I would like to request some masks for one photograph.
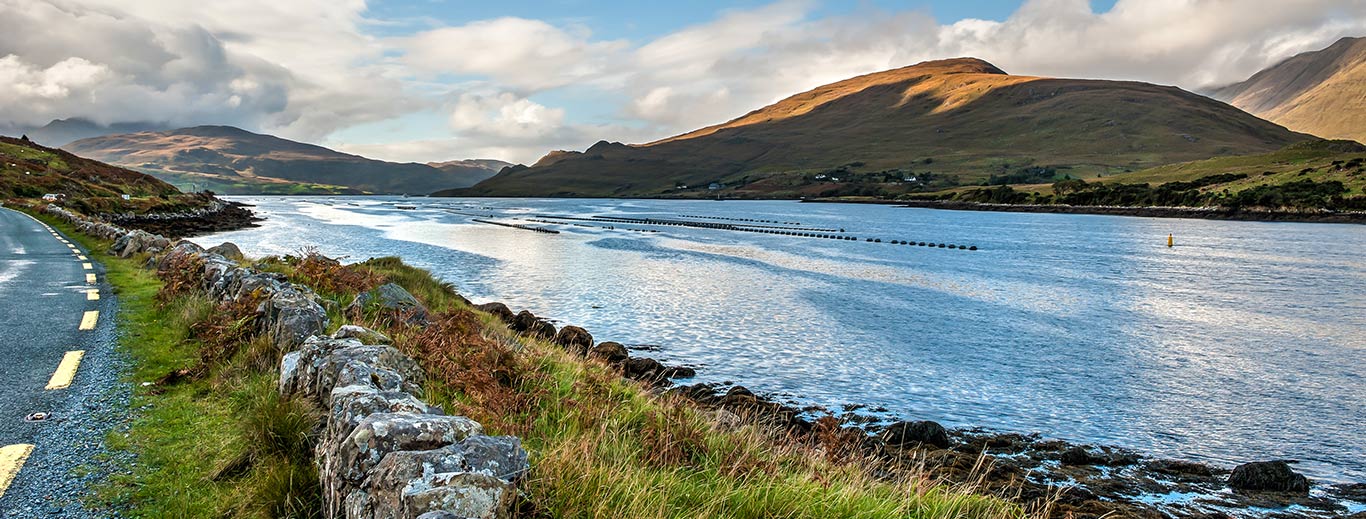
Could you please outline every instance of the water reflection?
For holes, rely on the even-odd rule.
[[[952,212],[887,207],[763,202],[563,200],[409,200],[418,210],[394,211],[391,200],[340,198],[334,203],[261,197],[259,207],[269,218],[264,227],[205,239],[230,239],[254,255],[289,253],[307,245],[355,259],[392,254],[435,272],[475,301],[497,300],[590,329],[598,338],[661,346],[661,360],[705,367],[699,379],[727,381],[833,407],[848,403],[882,405],[897,415],[1133,447],[1164,455],[1228,462],[1275,458],[1301,459],[1310,474],[1331,480],[1366,479],[1366,463],[1359,457],[1366,435],[1354,422],[1364,415],[1366,355],[1365,229],[1358,226],[1166,220],[1096,216]],[[605,227],[544,224],[563,232],[553,236],[481,224],[451,210],[512,219],[540,214],[676,218],[686,214],[801,222],[805,226],[843,228],[858,237],[978,244],[978,252],[665,226],[652,235]],[[1176,233],[1178,247],[1165,248],[1167,233]]]

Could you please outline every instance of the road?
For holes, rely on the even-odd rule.
[[[109,456],[102,456],[107,431],[126,419],[129,389],[119,378],[125,364],[115,347],[113,318],[116,301],[109,292],[101,265],[91,261],[81,247],[28,215],[0,207],[0,517],[88,517],[97,515],[81,506],[91,481],[109,470]],[[48,413],[43,421],[26,421],[31,413]],[[102,511],[97,516],[118,515]]]

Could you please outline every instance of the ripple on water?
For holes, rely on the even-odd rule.
[[[1366,229],[1361,226],[1146,219],[1102,216],[956,212],[874,206],[773,202],[407,199],[417,211],[393,210],[396,199],[340,197],[331,205],[266,197],[256,203],[269,217],[262,227],[203,239],[231,239],[252,255],[288,253],[306,245],[355,259],[396,254],[453,282],[472,300],[496,300],[589,329],[600,339],[661,346],[649,355],[673,362],[705,365],[699,380],[736,381],[757,390],[793,395],[805,403],[880,405],[896,415],[1136,448],[1157,455],[1232,464],[1257,459],[1300,459],[1302,470],[1324,481],[1366,481],[1366,461],[1359,456],[1366,434],[1355,421],[1366,414],[1366,341],[1366,259]],[[809,227],[842,228],[859,237],[978,244],[975,252],[666,226],[657,235],[561,224],[555,236],[475,224],[446,209],[494,214],[510,220],[540,214],[674,218],[679,214],[798,221]],[[1178,247],[1165,248],[1166,234],[1175,233]]]

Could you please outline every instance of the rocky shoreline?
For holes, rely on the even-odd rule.
[[[258,226],[257,224],[261,219],[243,203],[223,200],[208,194],[205,207],[193,210],[164,213],[135,214],[131,213],[113,213],[97,215],[98,219],[124,227],[167,237],[171,240]]]
[[[975,491],[1000,496],[1051,518],[1135,517],[1207,519],[1240,516],[1291,518],[1366,517],[1366,483],[1315,487],[1286,460],[1253,461],[1230,469],[1189,461],[1153,458],[1114,446],[1080,444],[1046,438],[1038,434],[1005,433],[978,429],[948,429],[932,421],[900,421],[887,426],[861,425],[818,407],[796,407],[737,385],[706,383],[677,385],[675,381],[696,375],[692,368],[666,366],[651,358],[631,356],[632,347],[613,342],[596,343],[588,330],[572,325],[557,329],[554,324],[525,310],[515,313],[503,303],[493,302],[472,306],[496,316],[516,332],[551,341],[577,355],[598,359],[618,369],[624,376],[652,386],[657,393],[679,395],[709,412],[720,426],[732,426],[753,421],[774,427],[788,441],[817,445],[842,457],[860,456],[880,460],[891,470],[924,470],[947,484],[975,485]]]
[[[560,327],[525,310],[515,313],[503,303],[469,304],[496,317],[516,333],[553,342],[576,356],[599,360],[618,370],[624,377],[643,382],[659,394],[682,397],[709,413],[718,427],[735,427],[748,422],[769,425],[778,440],[821,447],[834,459],[875,459],[880,471],[924,474],[949,485],[966,485],[975,492],[993,494],[1020,504],[1027,510],[1051,517],[1152,517],[1205,518],[1247,516],[1287,518],[1366,517],[1366,484],[1315,486],[1286,461],[1274,460],[1251,462],[1231,469],[1178,460],[1155,459],[1117,447],[1077,444],[1031,435],[971,429],[951,430],[928,420],[900,421],[884,427],[860,425],[821,408],[794,406],[738,386],[719,384],[676,385],[675,381],[696,375],[691,368],[666,366],[652,358],[633,356],[630,347],[616,342],[596,342],[588,330],[575,326]],[[108,224],[85,221],[77,224],[83,232],[116,240],[113,254],[166,250],[171,241],[148,233],[128,232]],[[52,205],[47,212],[71,221],[78,218]],[[386,299],[380,287],[375,297]]]

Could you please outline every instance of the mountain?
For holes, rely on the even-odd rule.
[[[148,122],[120,123],[104,125],[82,118],[69,118],[67,119],[56,119],[41,127],[20,127],[6,129],[4,133],[16,135],[27,135],[32,142],[51,147],[60,147],[77,140],[107,135],[148,131],[162,131],[170,128],[164,125]]]
[[[29,140],[0,136],[0,198],[37,198],[49,193],[67,195],[73,197],[118,197],[124,194],[137,197],[156,197],[180,194],[174,186],[148,175],[83,158],[62,150],[43,146]]]
[[[641,145],[600,142],[583,152],[553,152],[531,167],[512,167],[470,189],[441,194],[567,196],[711,196],[709,186],[733,196],[801,196],[863,191],[894,195],[933,177],[939,186],[979,182],[994,174],[1043,165],[1090,177],[1215,156],[1265,152],[1308,138],[1219,102],[1177,88],[1134,82],[1045,78],[1011,75],[974,57],[929,62],[849,79],[801,93],[722,124]]]
[[[1366,38],[1343,38],[1325,49],[1299,54],[1257,73],[1245,81],[1213,90],[1210,95],[1259,116],[1295,130],[1330,139],[1349,139],[1366,142]]]
[[[84,139],[70,143],[63,148],[87,157],[144,171],[177,184],[193,184],[197,188],[232,194],[265,193],[404,193],[424,194],[440,189],[469,184],[469,172],[449,171],[423,164],[386,162],[339,152],[323,147],[250,132],[230,126],[199,126],[163,132],[144,132]]]
[[[463,188],[472,186],[495,175],[504,168],[514,164],[494,159],[465,159],[442,162],[428,162],[427,165],[455,175],[459,175],[462,179],[460,183],[448,185],[447,188]]]

